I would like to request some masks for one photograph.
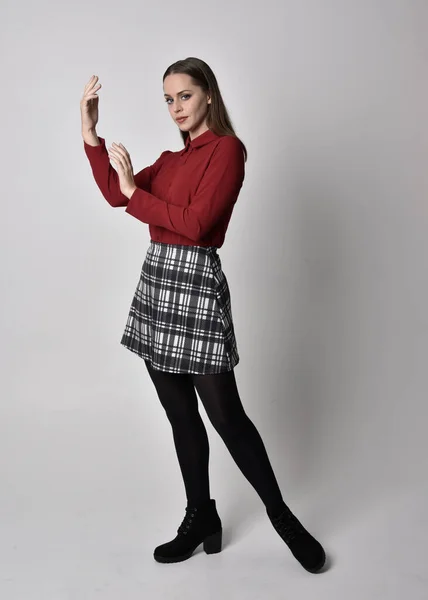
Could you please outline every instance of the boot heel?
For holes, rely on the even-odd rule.
[[[222,530],[220,529],[219,531],[209,536],[204,539],[203,544],[204,551],[208,554],[217,553],[221,551],[222,539]]]

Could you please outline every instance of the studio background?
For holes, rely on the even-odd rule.
[[[154,598],[284,598],[380,598],[426,598],[427,473],[428,229],[428,82],[428,4],[421,0],[293,0],[252,4],[241,1],[208,3],[58,2],[3,3],[0,9],[2,92],[1,346],[0,493],[0,596],[6,600],[76,600]],[[108,205],[95,184],[82,144],[79,103],[86,83],[94,73],[101,79],[98,134],[129,149],[135,172],[154,162],[164,149],[181,150],[181,137],[163,99],[162,74],[171,63],[187,56],[201,57],[213,68],[236,131],[248,148],[245,180],[219,255],[230,287],[240,362],[235,371],[242,403],[262,435],[286,502],[324,545],[331,564],[326,573],[314,577],[300,567],[268,523],[261,500],[240,472],[199,404],[210,440],[211,497],[215,497],[224,528],[223,552],[212,557],[198,552],[188,562],[172,566],[156,564],[151,555],[155,546],[174,537],[186,502],[170,426],[142,361],[119,343],[149,241],[149,226]]]

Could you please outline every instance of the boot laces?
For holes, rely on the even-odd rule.
[[[195,516],[195,512],[197,511],[197,507],[186,507],[186,513],[184,518],[177,531],[178,534],[186,535]]]
[[[290,542],[294,539],[300,534],[305,532],[304,528],[295,516],[289,510],[285,510],[281,515],[272,519],[275,528],[279,534],[285,541]]]

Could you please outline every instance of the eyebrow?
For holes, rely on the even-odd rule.
[[[178,91],[177,96],[178,96],[182,94],[183,92],[187,91],[191,92],[193,90],[183,90],[179,92]],[[164,96],[168,96],[171,97],[170,95],[165,93]]]

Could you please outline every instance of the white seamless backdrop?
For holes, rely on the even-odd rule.
[[[0,6],[2,93],[1,345],[0,493],[0,596],[6,600],[75,600],[154,598],[312,598],[426,598],[428,584],[426,566],[427,506],[428,193],[428,4],[422,0],[290,0],[252,4],[244,1],[135,3],[27,1]],[[185,495],[168,422],[142,361],[119,343],[149,240],[148,226],[107,204],[93,180],[81,139],[79,103],[85,84],[94,73],[101,80],[99,135],[128,147],[136,171],[153,162],[164,149],[180,150],[182,139],[163,102],[162,75],[169,64],[188,55],[200,57],[213,67],[235,128],[249,150],[246,177],[220,255],[230,288],[240,361],[235,371],[242,402],[263,438],[287,503],[327,549],[329,569],[317,576],[304,572],[272,529],[257,494],[241,474],[200,406],[210,439],[211,496],[216,498],[224,529],[224,551],[211,557],[199,552],[179,565],[158,565],[151,556],[155,546],[172,538],[184,514]]]

